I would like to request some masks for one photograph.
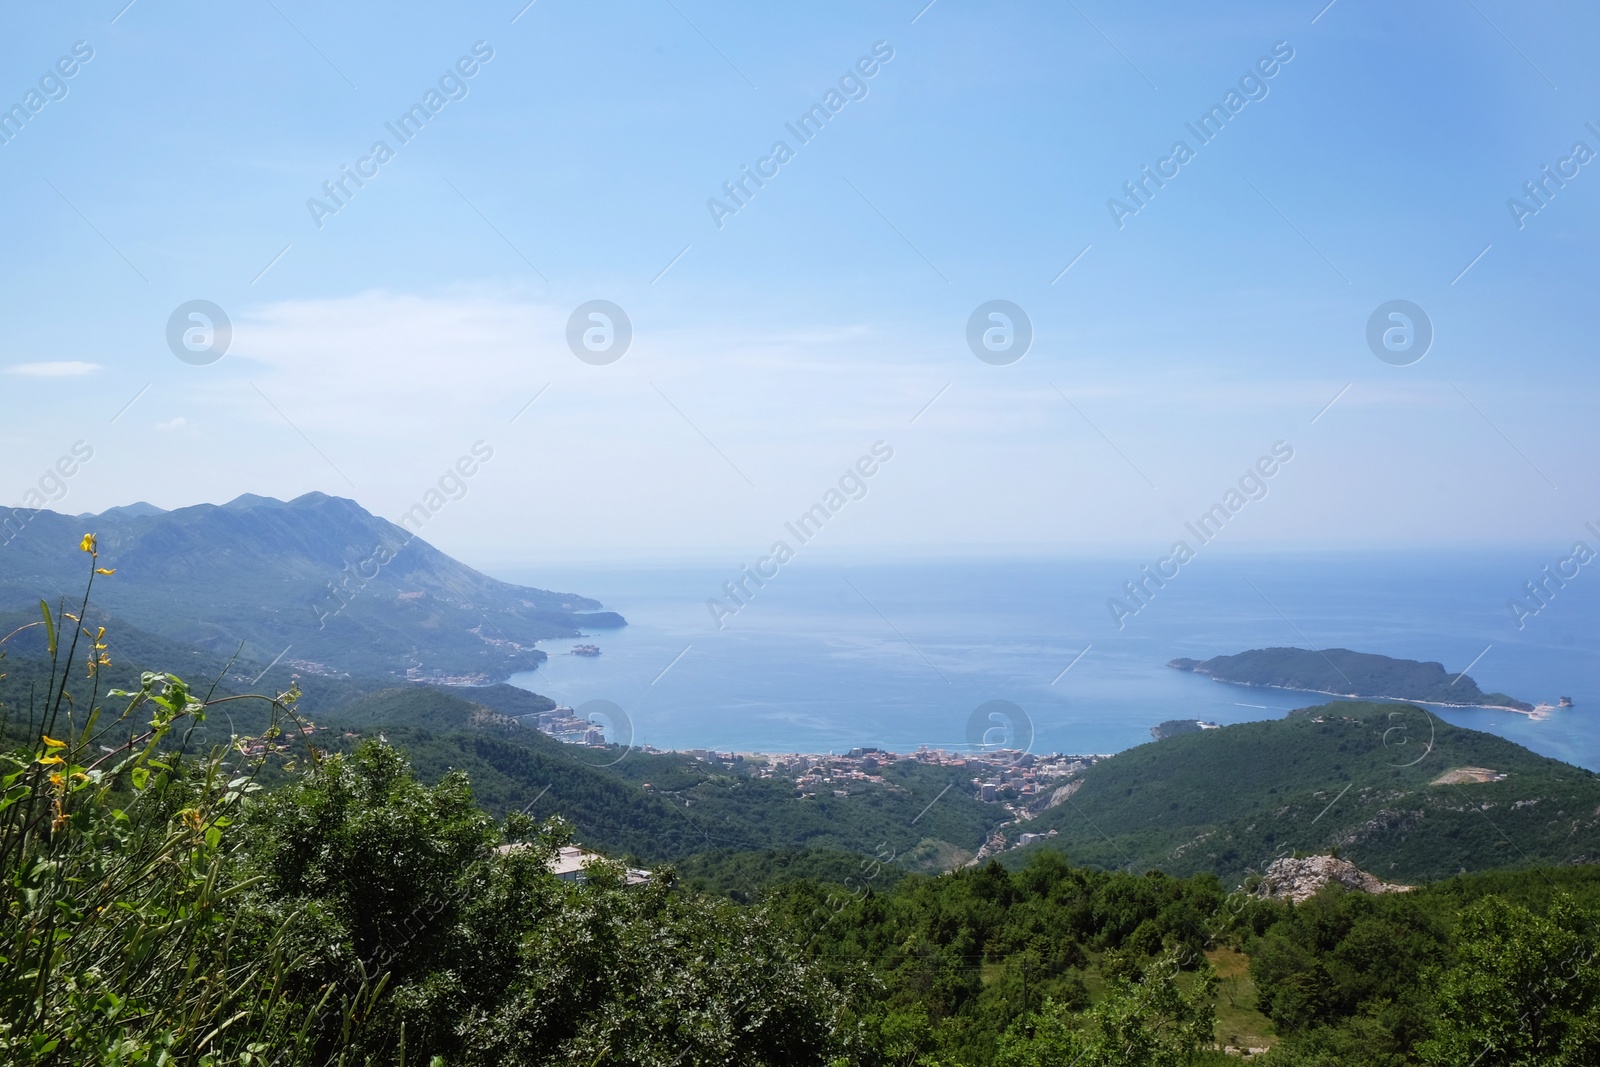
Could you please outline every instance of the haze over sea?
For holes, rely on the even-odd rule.
[[[576,641],[547,642],[548,663],[511,681],[574,707],[602,698],[621,706],[632,721],[633,741],[663,748],[827,752],[872,745],[896,750],[967,745],[969,719],[979,704],[998,699],[1017,703],[1033,721],[1035,752],[1111,753],[1151,740],[1149,728],[1167,719],[1195,718],[1224,724],[1270,718],[1329,697],[1226,685],[1164,666],[1174,656],[1205,658],[1264,646],[1339,647],[1466,668],[1482,688],[1541,704],[1569,695],[1577,705],[1540,722],[1500,709],[1432,709],[1449,722],[1498,734],[1540,753],[1600,771],[1600,685],[1592,636],[1600,609],[1600,579],[1581,573],[1519,631],[1506,602],[1550,560],[1531,549],[1427,553],[1213,554],[1188,566],[1119,631],[1105,603],[1139,568],[1129,560],[796,560],[718,632],[705,603],[737,572],[729,566],[561,566],[496,573],[499,578],[595,596],[630,620],[628,628],[592,635],[601,657],[564,655]],[[1427,725],[1409,720],[1393,740],[1423,744]]]

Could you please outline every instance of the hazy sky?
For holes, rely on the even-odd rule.
[[[1189,4],[927,2],[763,5],[687,1],[317,5],[298,0],[8,6],[0,22],[0,174],[0,399],[0,503],[21,505],[41,482],[72,513],[143,500],[167,507],[321,489],[396,520],[480,441],[493,455],[429,521],[423,536],[473,563],[760,552],[881,440],[894,454],[827,524],[827,548],[1160,553],[1280,441],[1294,452],[1220,535],[1231,545],[1431,545],[1473,540],[1568,545],[1600,511],[1595,462],[1596,227],[1600,216],[1600,11],[1482,1]],[[568,320],[592,299],[622,307],[633,334],[620,360],[578,359]],[[979,359],[968,343],[969,318],[993,299],[1022,308],[1032,345]],[[233,330],[223,356],[203,333],[169,344],[169,319],[195,299],[223,308]],[[1434,336],[1419,362],[1414,320],[1379,318],[1400,352],[1368,346],[1369,318],[1394,299],[1421,307]],[[59,483],[46,473],[81,440],[94,455]]]

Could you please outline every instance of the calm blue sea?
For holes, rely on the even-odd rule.
[[[575,641],[546,642],[550,662],[511,681],[575,707],[597,699],[617,704],[631,723],[613,727],[613,737],[665,748],[827,752],[871,745],[895,750],[966,745],[975,710],[989,701],[1010,701],[1025,713],[1034,751],[1109,753],[1147,742],[1151,725],[1178,717],[1229,723],[1279,717],[1288,709],[1322,701],[1304,694],[1228,686],[1164,666],[1174,656],[1204,658],[1262,646],[1343,647],[1467,668],[1479,685],[1537,703],[1569,695],[1577,704],[1540,723],[1505,711],[1440,709],[1449,722],[1497,733],[1541,753],[1600,771],[1599,578],[1584,571],[1519,631],[1505,602],[1556,555],[1502,551],[1482,553],[1209,556],[1192,562],[1119,630],[1105,604],[1146,560],[792,562],[719,631],[705,605],[737,568],[556,566],[495,572],[505,580],[592,596],[630,619],[628,628],[592,635],[603,655],[591,659],[564,654]]]

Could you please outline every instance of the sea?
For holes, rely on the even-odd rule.
[[[1125,558],[795,559],[735,608],[723,584],[741,578],[737,565],[560,565],[492,570],[502,580],[589,596],[627,617],[627,627],[542,643],[549,660],[510,681],[572,707],[604,728],[610,742],[680,750],[845,753],[854,748],[969,750],[1007,745],[1039,753],[1108,754],[1151,741],[1151,727],[1170,719],[1192,719],[1223,724],[1282,717],[1288,710],[1330,700],[1311,694],[1225,684],[1166,666],[1175,657],[1205,658],[1262,647],[1341,648],[1441,663],[1451,672],[1467,671],[1485,692],[1500,691],[1534,704],[1573,700],[1541,722],[1505,710],[1431,707],[1428,715],[1395,712],[1386,742],[1425,746],[1432,717],[1506,737],[1538,753],[1600,772],[1600,575],[1584,570],[1536,603],[1524,589],[1561,555],[1505,549],[1492,551],[1218,554],[1188,563],[1130,615],[1110,610],[1111,597],[1132,608],[1123,583],[1141,579],[1140,560]],[[598,657],[570,653],[580,642],[599,646]],[[1538,613],[1511,611],[1514,596]]]

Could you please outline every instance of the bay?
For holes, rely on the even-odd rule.
[[[706,602],[716,596],[732,608],[723,583],[740,578],[738,567],[565,565],[498,570],[500,579],[590,595],[629,619],[629,627],[586,637],[603,651],[595,658],[567,654],[577,640],[546,642],[549,662],[510,681],[574,707],[604,699],[622,710],[605,716],[612,739],[676,750],[843,752],[855,747],[960,749],[997,730],[1037,752],[1112,753],[1150,740],[1150,726],[1175,717],[1227,723],[1280,717],[1289,709],[1326,701],[1317,695],[1227,685],[1164,666],[1173,657],[1203,658],[1265,646],[1333,647],[1443,663],[1451,672],[1467,669],[1481,687],[1539,704],[1569,695],[1576,705],[1542,721],[1492,709],[1430,709],[1446,721],[1499,734],[1542,754],[1600,771],[1600,691],[1595,634],[1600,615],[1600,581],[1580,573],[1520,628],[1507,603],[1546,561],[1537,551],[1212,554],[1187,564],[1119,627],[1106,601],[1121,595],[1145,559],[795,559],[718,626]],[[1395,743],[1425,744],[1426,718],[1396,722]],[[979,708],[1003,700],[1022,710],[993,718]]]

